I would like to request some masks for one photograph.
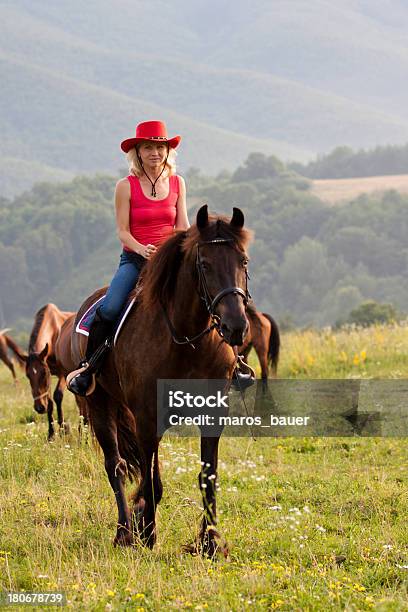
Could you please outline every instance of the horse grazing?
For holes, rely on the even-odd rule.
[[[15,383],[17,381],[16,374],[13,362],[10,358],[8,354],[8,348],[13,352],[17,359],[18,364],[23,368],[25,363],[24,358],[26,354],[6,332],[10,330],[4,329],[0,331],[0,360],[4,362],[11,372]]]
[[[236,361],[234,347],[242,344],[248,328],[245,307],[248,299],[246,246],[251,234],[244,227],[244,214],[236,207],[230,221],[224,217],[209,217],[206,205],[198,211],[195,225],[170,237],[147,263],[141,277],[141,289],[136,307],[131,310],[114,347],[109,353],[97,378],[95,390],[87,398],[91,426],[104,453],[106,473],[115,495],[118,509],[118,523],[114,545],[132,545],[135,532],[146,546],[153,547],[156,537],[155,512],[162,495],[158,453],[160,438],[157,433],[156,385],[158,379],[222,379],[230,384]],[[215,496],[219,437],[204,437],[201,431],[201,470],[199,474],[199,483],[203,499],[204,511],[198,541],[191,546],[212,557],[219,548],[227,555],[227,548],[217,543]],[[140,477],[139,484],[133,495],[130,509],[125,496],[124,483],[126,475]],[[75,363],[79,362],[85,351],[84,335],[74,334],[72,344]],[[83,304],[77,316],[78,320],[101,292],[97,292]]]
[[[242,346],[238,350],[239,354],[243,356],[246,363],[251,349],[254,348],[257,354],[260,363],[263,389],[266,392],[267,386],[268,375],[271,370],[272,377],[276,377],[279,359],[280,345],[280,335],[278,325],[271,315],[257,311],[253,303],[247,305],[247,316],[250,324],[249,331]]]
[[[34,409],[40,414],[44,414],[47,410],[48,420],[48,440],[52,439],[55,434],[53,422],[53,402],[51,398],[51,375],[57,376],[58,381],[53,394],[53,399],[57,407],[58,421],[59,427],[65,431],[68,429],[64,422],[62,407],[63,394],[66,385],[64,374],[55,356],[55,345],[63,323],[75,313],[60,311],[55,304],[49,303],[44,306],[36,313],[30,337],[28,354],[24,359],[26,363],[26,374],[30,382],[34,405]]]

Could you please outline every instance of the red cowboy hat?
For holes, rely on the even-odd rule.
[[[164,122],[158,121],[148,121],[140,123],[136,127],[136,133],[135,137],[124,140],[121,144],[121,149],[126,153],[138,143],[147,140],[166,142],[170,148],[176,148],[181,140],[181,136],[176,136],[168,140],[166,124]]]

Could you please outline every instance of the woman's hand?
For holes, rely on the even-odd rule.
[[[155,245],[149,244],[145,246],[144,246],[140,253],[145,259],[149,259],[151,255],[155,253],[157,251],[157,247]]]

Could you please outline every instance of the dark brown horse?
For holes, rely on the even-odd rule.
[[[13,362],[10,358],[8,352],[8,348],[12,351],[16,357],[18,363],[21,367],[25,367],[24,366],[26,354],[9,335],[5,334],[9,329],[5,329],[0,331],[0,360],[4,362],[11,372],[15,383],[17,380],[15,370]]]
[[[145,545],[152,547],[156,539],[155,510],[163,494],[159,468],[158,449],[156,388],[158,379],[221,379],[230,382],[237,358],[232,347],[242,345],[248,326],[245,310],[247,299],[247,259],[246,248],[250,233],[243,228],[245,216],[236,208],[231,221],[223,217],[209,218],[206,205],[197,214],[196,225],[169,238],[147,263],[141,279],[142,288],[138,305],[131,311],[114,348],[109,354],[97,379],[95,391],[87,399],[91,424],[105,457],[105,467],[118,506],[118,525],[114,544],[131,545],[135,531]],[[205,437],[201,436],[201,465],[199,482],[204,504],[204,510],[199,537],[195,547],[212,557],[220,546],[217,542],[215,496],[219,437]],[[141,477],[129,508],[125,495],[124,483],[126,475]],[[74,333],[72,344],[75,365],[84,356],[84,336]],[[81,306],[78,319],[101,292],[96,292]]]
[[[40,414],[44,414],[47,410],[48,420],[48,439],[51,440],[55,434],[53,419],[53,402],[51,398],[51,375],[57,376],[58,381],[53,394],[53,399],[57,408],[58,422],[60,429],[67,430],[63,417],[62,406],[63,394],[66,386],[64,373],[57,361],[55,354],[55,347],[59,333],[64,322],[75,313],[60,311],[55,304],[49,303],[42,307],[36,314],[29,342],[29,352],[25,358],[26,366],[26,374],[30,382],[34,405],[34,409]]]
[[[263,389],[267,390],[267,382],[269,373],[276,377],[279,358],[280,346],[280,335],[278,325],[271,315],[257,311],[253,303],[249,303],[247,309],[247,316],[250,324],[249,331],[242,346],[238,350],[239,354],[243,356],[246,363],[252,347],[256,351],[260,364]]]

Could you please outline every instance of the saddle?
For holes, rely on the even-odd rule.
[[[125,322],[130,312],[137,304],[141,289],[141,286],[137,286],[136,290],[131,293],[122,310],[122,311],[114,325],[113,332],[113,345],[116,345],[117,340]],[[76,326],[75,331],[80,334],[87,336],[89,336],[90,328],[95,315],[96,309],[103,304],[106,293],[92,303],[79,320]]]

